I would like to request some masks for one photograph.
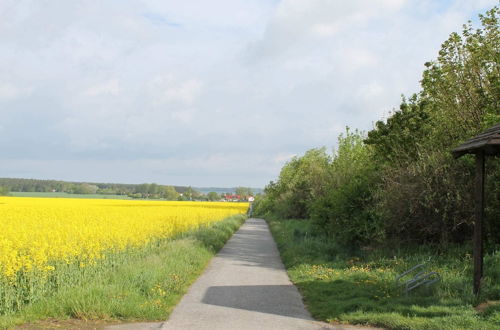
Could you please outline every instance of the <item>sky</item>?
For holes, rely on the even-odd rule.
[[[72,0],[0,0],[0,177],[11,177],[100,182],[133,183],[154,182],[159,184],[228,187],[240,186],[261,187],[276,179],[282,166],[295,155],[301,155],[308,149],[326,146],[330,151],[335,147],[338,136],[347,126],[367,131],[379,120],[385,118],[400,104],[401,96],[418,92],[424,63],[436,58],[442,42],[454,31],[460,31],[463,24],[499,3],[495,0],[178,0],[149,1],[115,0],[102,1]]]

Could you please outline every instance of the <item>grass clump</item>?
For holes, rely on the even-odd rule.
[[[247,218],[243,215],[239,215],[181,234],[176,237],[153,242],[144,248],[127,252],[127,258],[118,258],[101,264],[92,271],[79,278],[79,282],[60,287],[56,292],[24,307],[16,313],[0,316],[0,328],[10,328],[23,323],[47,319],[63,320],[68,319],[97,320],[113,322],[118,321],[154,321],[167,319],[173,308],[191,284],[203,271],[210,260]]]
[[[489,329],[500,328],[500,305],[494,302],[500,299],[500,252],[489,254],[485,257],[485,275],[481,297],[475,297],[472,293],[472,260],[467,247],[452,247],[441,253],[429,247],[421,247],[392,250],[349,250],[333,242],[325,236],[311,233],[310,222],[301,220],[269,221],[271,230],[280,250],[282,258],[291,279],[298,287],[311,314],[318,319],[335,323],[368,324],[393,329]],[[420,287],[406,295],[403,289],[394,283],[397,276],[413,266],[425,262],[427,271],[437,271],[441,276],[441,281],[430,287]],[[478,308],[478,304],[486,301],[483,308]]]

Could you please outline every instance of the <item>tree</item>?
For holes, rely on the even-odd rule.
[[[245,187],[238,187],[236,188],[235,189],[235,194],[241,196],[241,198],[244,198],[253,195],[251,188]]]
[[[92,185],[87,183],[81,183],[83,184],[76,185],[74,189],[73,188],[73,193],[78,194],[94,194],[97,192],[98,188],[96,185]]]
[[[392,114],[386,121],[377,121],[374,129],[368,132],[368,136],[364,141],[367,145],[371,145],[374,150],[374,155],[378,161],[385,163],[404,165],[401,163],[417,161],[426,148],[426,142],[429,131],[430,116],[428,106],[429,102],[415,93],[410,99],[403,98],[400,109]]]
[[[179,196],[179,194],[175,189],[173,186],[165,186],[163,189],[163,198],[165,198],[167,200],[178,200]]]
[[[207,199],[210,201],[216,201],[220,199],[220,196],[215,192],[209,192],[207,195]]]
[[[140,184],[135,187],[134,192],[134,193],[138,193],[142,195],[143,197],[147,197],[149,189],[149,184],[145,183],[144,184]]]
[[[204,196],[201,192],[194,189],[191,189],[192,192],[191,195],[192,200],[204,200]]]
[[[152,183],[150,184],[149,184],[147,188],[147,192],[148,196],[153,196],[157,194],[158,194],[159,188],[158,184]]]
[[[470,21],[463,28],[462,35],[453,32],[442,46],[436,61],[428,62],[421,81],[423,89],[422,96],[429,101],[433,108],[432,114],[433,132],[440,141],[439,147],[452,145],[474,135],[500,121],[500,59],[499,55],[500,49],[499,8],[495,7],[484,15],[480,15],[482,28],[474,30]]]
[[[5,196],[9,195],[9,191],[10,191],[9,187],[5,186],[0,186],[0,196]]]
[[[190,185],[183,194],[183,196],[185,199],[186,200],[193,200],[195,192],[195,191]]]
[[[326,152],[325,148],[308,150],[303,157],[295,157],[286,164],[281,171],[278,180],[267,185],[265,189],[266,196],[257,203],[256,208],[257,212],[270,212],[283,218],[309,218],[309,206],[314,199],[322,195],[329,181],[329,169],[331,158]]]
[[[357,131],[352,132],[347,128],[345,134],[341,134],[338,139],[338,147],[329,166],[329,179],[325,188],[311,203],[310,207],[311,219],[319,231],[325,232],[337,242],[353,246],[370,243],[383,238],[383,227],[379,218],[374,211],[374,195],[379,179],[376,165],[373,161],[373,149],[362,141],[365,136],[363,132]]]

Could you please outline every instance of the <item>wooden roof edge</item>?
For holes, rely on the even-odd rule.
[[[500,148],[493,150],[485,150],[485,148],[477,148],[475,149],[453,150],[452,153],[453,157],[456,159],[466,154],[477,154],[481,152],[483,152],[488,156],[500,156]]]
[[[466,141],[451,151],[455,159],[467,154],[474,154],[483,151],[488,155],[500,155],[500,123],[494,125],[489,129]]]
[[[452,154],[455,159],[457,159],[461,157],[466,154],[474,154],[479,152],[481,150],[479,149],[474,150],[474,151],[469,149],[459,150],[454,149],[453,151],[452,149]]]
[[[476,154],[480,152],[484,152],[487,156],[500,156],[500,139],[495,139],[493,143],[479,143],[474,146],[461,146],[452,150],[452,154],[454,158],[458,158],[466,154]]]

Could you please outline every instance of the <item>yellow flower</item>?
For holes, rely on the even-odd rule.
[[[2,279],[7,279],[11,282],[24,273],[39,274],[57,271],[57,264],[74,264],[84,267],[92,266],[103,260],[107,253],[119,252],[129,248],[145,246],[150,243],[202,225],[218,221],[231,215],[245,213],[248,207],[247,203],[170,202],[160,201],[141,201],[119,200],[0,197],[0,280],[0,291]]]

